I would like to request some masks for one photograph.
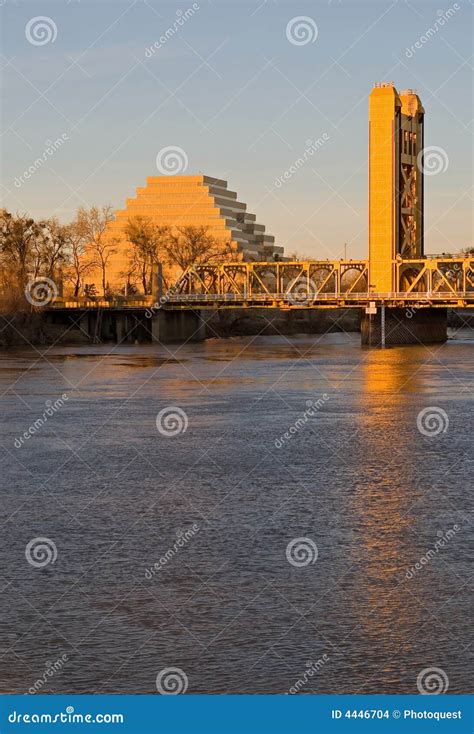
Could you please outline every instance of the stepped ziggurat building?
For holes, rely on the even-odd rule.
[[[126,229],[130,220],[139,217],[147,218],[157,225],[169,227],[174,230],[188,226],[205,227],[208,234],[215,239],[218,250],[229,260],[266,260],[281,259],[284,249],[275,245],[273,236],[265,233],[265,226],[257,223],[255,215],[248,212],[246,204],[238,200],[237,193],[228,189],[226,181],[205,175],[165,175],[148,177],[146,186],[137,189],[135,198],[127,199],[126,208],[116,212],[114,221],[109,224],[105,237],[114,244],[115,254],[111,255],[107,266],[106,279],[111,292],[123,292],[130,266],[132,245],[127,241]],[[165,277],[169,284],[180,276],[181,268],[164,263]],[[98,293],[101,293],[101,274],[96,270],[86,276],[84,286],[95,284]],[[134,283],[138,290],[143,290],[137,278]]]

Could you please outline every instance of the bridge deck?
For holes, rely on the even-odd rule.
[[[189,267],[174,286],[159,298],[151,295],[97,299],[58,297],[49,307],[55,309],[98,309],[141,310],[163,308],[167,310],[231,308],[271,308],[304,309],[348,307],[363,308],[371,303],[393,307],[447,307],[474,308],[474,257],[433,257],[414,260],[397,259],[387,265],[397,289],[386,293],[375,293],[370,285],[368,260],[306,261],[230,262],[200,264]]]

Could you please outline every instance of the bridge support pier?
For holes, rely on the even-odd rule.
[[[195,342],[203,341],[206,338],[205,321],[200,310],[170,310],[160,309],[155,313],[151,319],[151,323],[152,341],[161,343],[186,341]]]
[[[122,343],[126,337],[127,331],[126,314],[117,314],[115,318],[115,339],[117,344]]]
[[[375,314],[363,314],[361,325],[361,341],[362,345],[379,347],[384,346],[432,344],[445,342],[447,338],[447,309],[441,308],[418,308],[413,307],[401,308],[391,308],[385,307],[385,323],[383,324],[382,308],[378,308]]]

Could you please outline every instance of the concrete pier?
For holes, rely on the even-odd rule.
[[[94,311],[89,310],[74,316],[74,320],[84,334],[88,336],[91,342],[100,343],[101,341],[132,344],[136,342],[140,343],[153,342],[165,343],[186,341],[195,342],[203,341],[206,337],[206,321],[200,310],[179,310],[175,311],[157,310],[151,315],[149,310],[129,310],[125,311],[115,310],[107,311],[98,309]],[[67,324],[71,322],[71,314],[58,312],[48,313],[48,319],[54,322]]]
[[[206,335],[205,330],[205,321],[200,310],[180,310],[174,311],[158,310],[149,321],[151,321],[152,341],[156,341],[164,343],[184,341],[196,342],[203,341]]]
[[[361,344],[375,347],[416,344],[429,344],[446,342],[447,336],[447,308],[379,308],[375,314],[364,313],[361,322]]]

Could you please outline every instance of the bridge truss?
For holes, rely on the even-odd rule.
[[[200,264],[189,267],[171,289],[165,294],[101,299],[58,297],[48,306],[54,309],[147,309],[234,308],[258,307],[275,308],[312,308],[365,307],[370,304],[394,307],[447,307],[474,308],[474,257],[458,257],[440,258],[429,258],[405,260],[400,258],[391,263],[392,281],[398,287],[391,293],[377,293],[370,284],[369,264],[367,260],[233,262]]]
[[[370,302],[392,306],[418,305],[443,307],[447,306],[474,307],[474,258],[428,258],[412,260],[397,259],[391,263],[393,279],[398,288],[391,293],[375,293],[370,284],[368,260],[356,260],[273,262],[233,262],[195,265],[186,270],[170,294],[166,297],[168,306],[186,308],[192,304],[201,308],[224,306],[237,308],[248,307],[309,308],[354,307],[366,306]]]

